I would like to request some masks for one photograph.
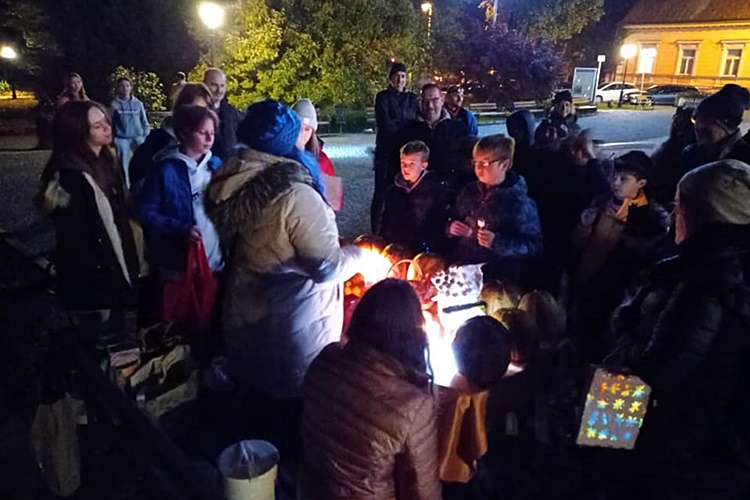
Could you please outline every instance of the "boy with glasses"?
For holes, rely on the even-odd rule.
[[[528,197],[525,179],[511,170],[514,151],[514,140],[499,134],[481,138],[473,149],[473,163],[478,182],[466,185],[459,194],[454,209],[454,216],[448,226],[448,235],[455,238],[454,259],[455,264],[470,264],[485,263],[483,270],[486,279],[498,279],[518,284],[522,260],[540,253],[542,246],[542,233],[535,202]]]

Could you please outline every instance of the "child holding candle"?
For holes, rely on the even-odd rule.
[[[542,247],[542,236],[540,223],[535,202],[529,198],[524,178],[512,171],[515,140],[499,134],[482,138],[475,146],[473,152],[473,164],[478,181],[467,185],[460,191],[454,209],[454,215],[448,226],[448,236],[456,238],[452,261],[457,264],[470,264],[487,263],[483,270],[486,279],[490,278],[518,282],[521,263],[524,259],[538,254]]]

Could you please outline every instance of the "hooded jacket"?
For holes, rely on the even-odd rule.
[[[395,360],[367,346],[351,342],[345,345],[335,344],[326,347],[314,361],[305,380],[305,395],[303,415],[303,474],[302,486],[304,498],[310,500],[440,500],[441,487],[438,476],[437,405],[427,385],[426,375],[422,374],[422,386],[410,381],[419,376]]]
[[[187,254],[189,231],[194,226],[198,226],[211,267],[215,270],[219,269],[222,262],[218,239],[214,230],[208,219],[195,209],[199,188],[191,183],[198,170],[208,171],[209,175],[218,169],[222,162],[208,152],[199,164],[182,153],[175,147],[164,150],[153,159],[157,164],[154,171],[149,173],[136,200],[138,218],[143,226],[147,249],[147,257],[151,266],[179,272],[184,270]]]
[[[342,283],[353,275],[360,251],[355,247],[340,247],[334,212],[313,186],[309,171],[295,161],[246,148],[240,150],[213,178],[206,192],[206,209],[219,234],[223,248],[228,252],[227,285],[222,317],[231,375],[240,382],[277,398],[301,397],[302,381],[309,365],[324,346],[339,339],[343,323]]]
[[[127,215],[121,212],[125,208],[121,190],[117,196],[121,198],[113,204],[89,173],[67,168],[64,164],[41,189],[40,198],[43,211],[52,216],[56,231],[56,253],[57,293],[63,306],[70,310],[88,310],[116,308],[135,303],[135,287],[138,277],[138,259],[130,226],[125,222]]]
[[[112,101],[111,106],[113,113],[112,121],[113,127],[113,135],[117,138],[139,138],[146,137],[150,132],[150,127],[145,109],[143,104],[137,97],[132,96],[127,99],[116,98]]]
[[[425,171],[415,185],[409,185],[399,173],[394,184],[390,187],[386,195],[385,206],[381,226],[378,232],[388,243],[398,243],[406,246],[415,254],[426,251],[439,252],[443,245],[445,224],[449,202],[448,191],[437,173]]]
[[[375,104],[376,134],[376,156],[386,158],[390,155],[397,137],[397,132],[403,123],[416,118],[418,110],[418,97],[413,93],[408,91],[400,92],[390,86],[386,89],[381,91],[376,95]]]
[[[542,233],[536,203],[528,197],[526,183],[522,177],[509,170],[504,182],[497,186],[488,186],[480,182],[469,184],[462,189],[456,202],[453,220],[460,220],[474,229],[470,237],[457,239],[454,260],[461,264],[491,263],[496,264],[503,262],[508,264],[519,259],[536,255],[542,251]],[[486,229],[495,233],[495,237],[490,249],[480,246],[477,240],[478,223],[480,219],[484,220]]]

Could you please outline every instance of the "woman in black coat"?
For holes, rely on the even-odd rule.
[[[37,201],[43,211],[51,216],[56,229],[56,254],[57,292],[63,307],[69,311],[74,324],[94,330],[99,329],[112,316],[121,318],[123,309],[134,305],[139,266],[137,255],[126,207],[126,192],[122,173],[109,147],[112,137],[110,119],[102,106],[92,101],[77,101],[67,103],[58,110],[53,123],[53,153],[42,174]]]
[[[675,213],[677,255],[656,265],[644,286],[616,312],[612,327],[622,336],[618,349],[605,360],[609,365],[633,372],[653,387],[652,398],[636,448],[637,464],[651,480],[644,481],[654,498],[747,498],[750,493],[750,431],[746,423],[750,420],[750,380],[747,369],[750,358],[750,204],[750,166],[735,160],[724,160],[691,170],[679,183]]]

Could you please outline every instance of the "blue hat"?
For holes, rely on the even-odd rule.
[[[248,105],[245,116],[238,125],[237,132],[238,140],[246,144],[251,148],[277,156],[288,157],[290,152],[296,148],[296,144],[301,128],[301,122],[299,116],[286,106],[272,99],[268,99]]]

